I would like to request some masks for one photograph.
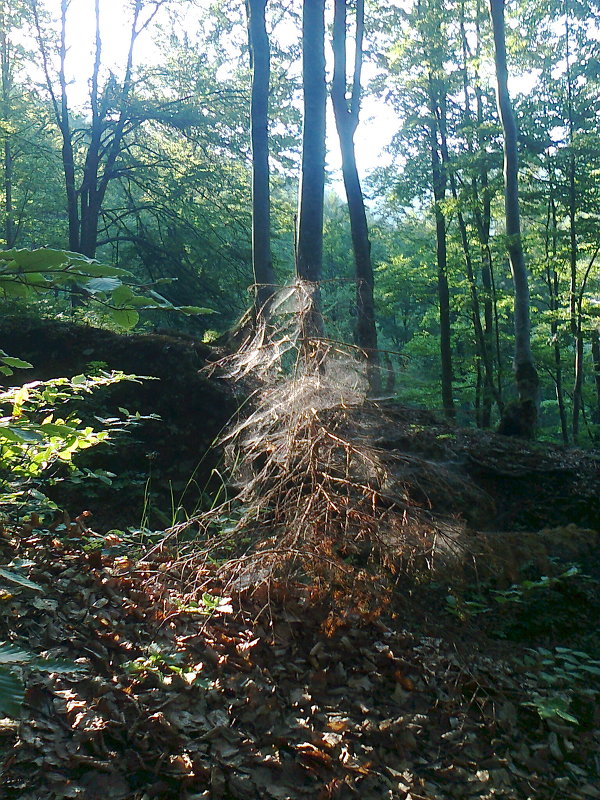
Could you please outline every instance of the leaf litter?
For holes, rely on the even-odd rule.
[[[526,704],[534,679],[515,657],[520,645],[491,641],[473,624],[462,627],[439,615],[439,609],[403,599],[379,615],[348,614],[331,630],[328,610],[307,603],[304,587],[277,585],[244,590],[203,617],[176,601],[187,576],[176,570],[166,548],[140,564],[116,556],[85,552],[77,542],[62,545],[50,531],[15,532],[3,542],[4,556],[29,558],[28,578],[43,588],[45,604],[20,596],[2,604],[1,638],[49,657],[77,661],[87,672],[74,674],[44,673],[24,668],[25,700],[13,747],[3,763],[3,797],[30,800],[77,798],[128,800],[223,798],[297,800],[307,797],[416,800],[446,798],[501,798],[600,797],[597,781],[600,736],[597,711],[589,723],[576,726],[556,717],[544,720]],[[218,598],[223,588],[217,571],[207,567],[202,590]]]

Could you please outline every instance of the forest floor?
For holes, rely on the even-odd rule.
[[[399,469],[415,504],[464,523],[465,534],[485,541],[485,557],[446,573],[401,573],[381,608],[339,608],[325,592],[313,599],[306,584],[257,581],[236,592],[224,590],[219,563],[204,562],[201,570],[180,558],[176,547],[127,529],[123,493],[102,496],[68,493],[67,501],[72,514],[92,506],[96,515],[6,522],[0,536],[1,564],[17,566],[39,589],[11,583],[0,599],[0,639],[53,658],[76,660],[82,671],[67,673],[23,669],[26,691],[21,720],[0,722],[3,763],[0,795],[8,800],[51,800],[62,798],[153,800],[160,798],[243,800],[351,799],[438,800],[469,798],[592,800],[600,797],[600,461],[597,454],[537,444],[447,425],[428,413],[385,403],[359,409],[361,419],[378,419],[373,445]],[[188,356],[189,376],[179,367],[177,392],[198,380],[196,358]],[[185,347],[156,336],[152,347]],[[9,349],[33,360],[23,347]],[[174,416],[170,436],[176,437]]]

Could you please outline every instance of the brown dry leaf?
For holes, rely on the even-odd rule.
[[[332,757],[327,753],[308,742],[304,742],[294,746],[294,748],[300,755],[302,761],[310,763],[314,762],[326,766],[331,766],[332,762]]]

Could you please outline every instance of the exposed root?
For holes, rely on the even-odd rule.
[[[378,409],[365,401],[367,382],[363,364],[357,359],[353,348],[322,340],[301,341],[302,321],[311,308],[312,286],[301,283],[284,290],[274,299],[271,326],[262,325],[234,356],[220,363],[221,370],[232,379],[250,382],[254,390],[252,411],[230,431],[224,439],[231,471],[230,483],[237,490],[232,500],[186,525],[198,525],[203,543],[199,552],[197,539],[190,559],[222,559],[222,578],[231,591],[247,591],[267,581],[296,582],[306,587],[307,596],[330,595],[347,607],[359,605],[365,612],[383,604],[398,580],[409,572],[443,569],[464,558],[464,522],[432,513],[428,499],[428,489],[448,490],[443,469],[408,455],[392,457],[372,444]],[[417,485],[426,474],[426,485]]]

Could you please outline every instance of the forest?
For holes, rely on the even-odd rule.
[[[528,798],[600,798],[600,71],[600,3],[592,0],[0,0],[0,795],[14,799],[226,800]]]

